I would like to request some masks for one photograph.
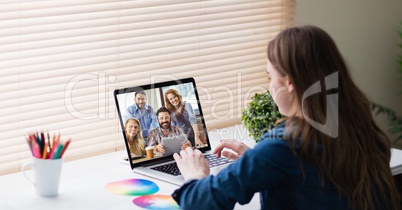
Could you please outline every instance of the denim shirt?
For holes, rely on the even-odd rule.
[[[243,204],[248,204],[256,192],[260,192],[260,197],[261,209],[304,209],[308,210],[337,209],[348,209],[348,203],[347,198],[340,193],[333,185],[324,178],[318,175],[317,171],[309,161],[303,159],[298,160],[294,154],[286,141],[282,139],[284,134],[284,123],[264,134],[262,138],[254,148],[248,150],[238,159],[218,174],[214,176],[210,175],[201,180],[192,180],[187,182],[171,195],[181,207],[183,209],[233,209],[236,203]],[[303,173],[302,171],[299,163],[303,164]]]
[[[156,115],[154,110],[152,106],[147,104],[144,108],[143,110],[140,110],[135,103],[134,104],[128,107],[125,114],[123,118],[124,120],[123,125],[127,119],[133,117],[139,120],[140,124],[141,124],[142,134],[144,138],[148,136],[151,129],[151,124],[153,129],[154,128],[158,128],[158,123],[156,119]]]

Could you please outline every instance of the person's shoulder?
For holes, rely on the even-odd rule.
[[[127,107],[127,110],[134,110],[139,108],[137,106],[136,103],[133,104]]]
[[[264,133],[261,138],[260,141],[267,140],[284,140],[286,128],[285,127],[285,122],[283,122],[272,129]]]
[[[278,148],[281,148],[287,150],[290,148],[288,143],[285,139],[285,124],[281,124],[263,134],[261,138],[254,148],[259,149],[266,151],[269,150],[273,150],[277,151],[282,150]]]
[[[154,109],[152,105],[148,104],[146,104],[145,107],[149,112],[154,112]]]
[[[192,108],[192,107],[191,103],[184,101],[185,107]]]
[[[158,129],[159,128],[155,128],[149,131],[149,136],[154,135],[155,135],[159,134]]]
[[[176,125],[170,126],[174,129],[173,130],[180,132],[178,133],[183,133],[182,129],[178,126]]]
[[[272,152],[279,153],[286,152],[297,153],[299,152],[301,147],[301,143],[300,136],[293,140],[294,137],[290,134],[286,136],[286,132],[292,132],[294,128],[287,128],[286,126],[286,122],[283,122],[274,128],[263,134],[260,140],[256,145],[255,148],[258,148],[266,152]]]
[[[290,146],[285,140],[277,139],[269,139],[261,141],[260,141],[253,147],[252,152],[253,150],[253,155],[270,162],[274,159],[276,163],[280,163],[284,165],[287,164],[291,164],[289,163],[283,163],[291,160],[295,160],[295,155]]]

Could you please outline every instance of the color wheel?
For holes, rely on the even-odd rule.
[[[138,179],[125,179],[127,180],[123,180],[112,182],[111,182],[105,185],[106,190],[116,194],[136,196],[147,195],[155,193],[159,190],[159,187],[153,182],[148,180]]]
[[[141,196],[133,200],[133,203],[138,206],[147,209],[169,210],[176,209],[181,209],[178,205],[170,195],[144,195],[146,196]]]

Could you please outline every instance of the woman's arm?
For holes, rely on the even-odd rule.
[[[236,203],[245,204],[249,202],[256,192],[260,192],[275,187],[288,180],[293,180],[295,176],[300,176],[300,171],[296,160],[288,145],[282,140],[264,140],[257,144],[254,149],[247,150],[244,155],[230,165],[215,176],[210,175],[205,178],[201,179],[195,175],[187,176],[184,171],[180,168],[180,161],[178,161],[179,168],[187,179],[187,183],[173,193],[173,197],[183,209],[232,209]],[[179,154],[175,154],[175,160]],[[199,174],[202,178],[202,173]],[[190,170],[194,172],[194,169]]]
[[[198,124],[193,124],[192,127],[193,125],[194,136],[195,142],[195,146],[200,145],[198,146],[203,146],[203,142],[200,140],[199,135]]]
[[[200,145],[198,146],[203,146],[203,142],[200,140],[199,135],[199,131],[197,119],[196,119],[194,111],[191,104],[186,102],[185,104],[185,108],[189,116],[189,121],[192,126],[194,132],[195,146]]]

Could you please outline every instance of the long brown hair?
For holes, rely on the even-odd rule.
[[[168,89],[165,93],[165,100],[166,106],[170,111],[175,113],[177,116],[181,116],[183,114],[185,106],[184,102],[180,93],[175,89]],[[168,94],[172,94],[176,96],[180,99],[180,103],[178,108],[174,107],[170,102],[167,96]]]
[[[353,82],[346,65],[335,43],[327,33],[318,27],[310,26],[302,26],[288,29],[283,31],[269,43],[267,51],[269,61],[282,76],[287,75],[294,87],[297,104],[302,108],[303,118],[292,116],[287,116],[286,127],[287,131],[294,129],[292,133],[287,132],[285,139],[289,141],[294,148],[297,141],[296,137],[300,136],[301,149],[296,153],[301,157],[309,159],[317,168],[321,174],[332,182],[338,189],[342,193],[348,197],[351,209],[378,209],[380,204],[385,204],[388,209],[398,209],[398,194],[389,165],[391,141],[373,120],[370,101],[360,89]],[[324,125],[329,119],[334,125],[326,130],[318,129],[307,118]],[[306,94],[310,87],[317,87],[317,83],[322,86],[315,94]],[[327,100],[331,95],[336,96],[338,100]]]
[[[138,119],[134,118],[128,118],[125,123],[124,129],[125,131],[125,135],[126,135],[129,146],[129,148],[130,152],[139,155],[145,155],[145,141],[142,135],[142,132],[141,125]],[[138,131],[134,138],[132,139],[129,138],[126,131],[127,127],[127,126],[130,121],[135,121],[138,125]]]

